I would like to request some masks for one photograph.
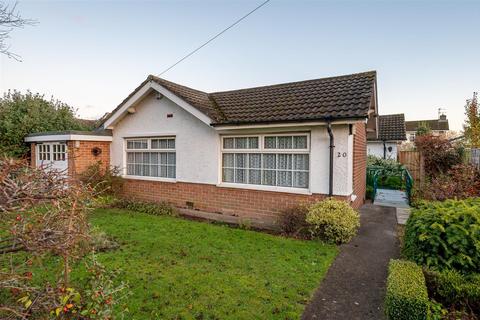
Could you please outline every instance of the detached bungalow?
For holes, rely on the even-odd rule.
[[[393,114],[389,115],[382,115],[378,117],[376,130],[372,131],[367,134],[367,150],[368,155],[371,155],[385,159],[397,160],[398,150],[399,145],[406,140],[406,127],[404,114]]]
[[[376,71],[363,73],[223,92],[207,93],[174,83],[151,75],[123,101],[108,117],[97,132],[78,132],[36,133],[27,137],[26,141],[31,143],[32,160],[37,167],[50,163],[56,168],[65,169],[74,176],[96,161],[121,168],[122,174],[126,181],[123,192],[125,196],[145,201],[167,201],[182,209],[221,214],[260,221],[273,221],[279,211],[305,201],[312,201],[331,196],[348,201],[357,209],[364,201],[366,165],[366,126],[369,119],[374,122],[377,111]]]

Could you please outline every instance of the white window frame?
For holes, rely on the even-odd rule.
[[[220,136],[220,145],[219,168],[218,170],[219,174],[218,182],[217,186],[222,187],[246,189],[281,192],[305,194],[311,194],[310,187],[311,189],[311,136],[310,132],[282,132],[280,133],[254,134],[226,134]],[[253,153],[264,154],[268,153],[275,154],[305,154],[309,155],[308,180],[308,184],[307,188],[293,187],[275,186],[267,185],[247,184],[227,182],[223,182],[223,153]],[[305,149],[269,149],[264,147],[264,143],[265,137],[269,137],[271,136],[277,137],[288,136],[306,136],[307,140],[306,147]],[[244,137],[258,137],[259,141],[259,148],[255,149],[234,149],[224,148],[224,138],[242,138]]]
[[[123,155],[124,165],[122,177],[127,179],[146,180],[152,181],[173,182],[177,182],[177,170],[178,166],[177,155],[177,140],[175,135],[164,135],[166,136],[132,137],[125,137],[124,140]],[[156,152],[175,153],[175,178],[149,176],[129,175],[128,173],[127,152]],[[175,142],[175,146],[173,149],[169,148],[165,149],[151,149],[152,141],[157,139],[173,139]],[[147,140],[147,149],[128,149],[128,141],[135,141],[138,140]]]
[[[35,154],[36,152],[35,158],[37,164],[40,165],[44,163],[63,162],[68,161],[68,148],[67,143],[63,142],[47,142],[45,143],[37,143],[35,147],[36,147]],[[59,152],[58,150],[53,151],[55,150],[54,146],[65,146],[65,150]],[[58,160],[53,160],[55,159],[55,155],[59,155],[60,154],[64,154],[64,159]],[[41,159],[41,154],[49,154],[48,155],[49,159]],[[49,149],[48,152],[41,152],[40,149],[41,149],[48,146]]]

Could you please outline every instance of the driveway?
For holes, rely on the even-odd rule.
[[[389,259],[399,257],[399,246],[396,234],[396,222],[395,208],[366,204],[360,209],[361,225],[358,235],[348,244],[341,246],[341,250],[320,286],[316,291],[312,300],[305,309],[302,319],[342,320],[347,319],[351,320],[356,319],[362,320],[371,319],[385,319],[383,308],[388,264]]]

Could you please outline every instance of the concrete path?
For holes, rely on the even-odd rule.
[[[361,219],[361,225],[358,235],[348,244],[341,246],[341,250],[315,294],[312,300],[305,310],[302,319],[334,320],[352,320],[385,319],[383,309],[388,261],[399,256],[399,246],[396,234],[396,225],[395,208],[366,204],[360,209]]]
[[[399,190],[382,189],[378,189],[375,197],[374,204],[384,206],[394,207],[401,208],[409,208],[408,199],[406,192]]]
[[[377,205],[389,207],[395,207],[396,209],[397,222],[402,225],[406,224],[406,220],[407,221],[410,214],[410,207],[408,201],[408,197],[406,192],[398,190],[378,189],[375,197],[374,204]]]

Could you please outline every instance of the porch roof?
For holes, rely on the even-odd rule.
[[[31,133],[25,138],[25,142],[43,142],[66,141],[70,141],[74,140],[81,141],[112,141],[112,134],[111,130],[87,131],[81,131],[69,130],[67,131],[54,131]]]

